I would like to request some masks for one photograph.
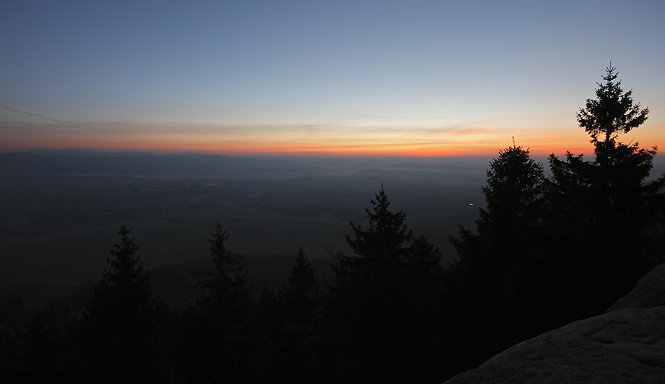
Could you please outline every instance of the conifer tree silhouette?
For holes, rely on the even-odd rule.
[[[487,207],[479,209],[480,216],[476,223],[476,233],[460,226],[459,237],[450,239],[457,252],[458,258],[451,266],[449,276],[453,277],[459,297],[455,298],[460,306],[458,310],[467,323],[460,326],[469,332],[467,346],[476,357],[469,357],[479,363],[515,343],[543,332],[542,308],[548,299],[545,290],[547,270],[547,260],[543,257],[542,246],[543,232],[541,227],[544,174],[543,167],[531,158],[528,150],[514,144],[510,147],[499,151],[499,156],[491,161],[487,174],[487,183],[482,189]]]
[[[382,187],[374,199],[370,199],[371,209],[365,209],[368,224],[364,226],[350,223],[352,234],[346,237],[347,243],[355,255],[335,254],[333,260],[334,280],[330,287],[326,302],[322,339],[323,361],[327,371],[319,373],[323,377],[328,376],[332,382],[348,381],[365,382],[406,382],[414,376],[425,377],[434,372],[425,355],[435,355],[430,348],[431,341],[436,339],[434,326],[438,288],[436,282],[441,254],[423,236],[416,238],[406,224],[406,215],[404,211],[394,212],[390,210],[390,200]]]
[[[213,270],[197,273],[200,275],[210,277],[208,280],[203,282],[201,286],[204,290],[204,295],[200,302],[201,306],[210,311],[233,311],[247,305],[251,299],[246,268],[240,255],[235,255],[225,247],[229,236],[227,232],[221,224],[217,222],[208,240],[210,254],[213,260],[214,266]]]
[[[282,359],[281,366],[285,381],[291,383],[310,383],[315,381],[314,372],[316,352],[315,348],[318,341],[318,318],[321,306],[321,288],[315,271],[301,246],[296,253],[294,263],[291,268],[288,280],[279,291],[279,302],[283,312],[283,337],[279,353]]]
[[[283,286],[279,293],[279,299],[285,309],[287,318],[298,327],[309,327],[314,319],[317,308],[317,302],[319,299],[320,289],[316,274],[302,247],[297,250],[295,261],[290,273],[288,283]]]
[[[364,273],[375,275],[382,273],[384,269],[397,266],[405,261],[413,234],[406,226],[406,214],[402,211],[394,212],[390,211],[390,201],[382,187],[379,192],[375,195],[375,199],[370,199],[372,210],[366,208],[365,212],[369,224],[365,227],[349,222],[353,235],[345,235],[346,242],[356,255],[353,256],[338,255],[338,272],[346,270],[355,274]]]
[[[665,184],[665,176],[650,183],[645,182],[653,166],[653,158],[656,154],[656,148],[648,149],[640,148],[638,143],[626,144],[618,140],[620,135],[627,133],[640,126],[646,121],[649,111],[633,101],[632,90],[624,93],[616,69],[610,64],[603,78],[604,82],[597,84],[596,99],[587,99],[585,107],[580,109],[577,115],[577,122],[591,137],[594,148],[595,159],[588,161],[581,155],[576,156],[568,152],[564,161],[553,154],[549,157],[551,176],[547,184],[548,219],[552,233],[559,238],[558,245],[561,254],[575,255],[571,262],[582,263],[578,267],[584,276],[577,277],[591,283],[589,289],[594,298],[588,307],[596,313],[602,311],[621,295],[628,291],[641,276],[663,259],[663,253],[653,248],[653,237],[645,236],[648,228],[652,228],[658,216],[663,210],[663,198],[659,191]]]
[[[543,212],[544,173],[542,165],[531,159],[528,149],[514,145],[498,152],[499,156],[491,161],[487,174],[487,184],[481,188],[485,197],[486,207],[479,209],[480,218],[476,221],[477,234],[473,234],[470,230],[460,227],[460,238],[450,238],[458,253],[460,264],[473,264],[478,268],[487,269],[487,274],[494,275],[493,269],[500,265],[515,265],[525,262],[524,257],[529,257],[534,245],[538,245]]]
[[[120,242],[115,244],[107,259],[107,265],[98,284],[95,286],[93,298],[87,306],[83,323],[84,341],[88,373],[88,378],[93,378],[99,382],[125,382],[150,381],[150,377],[154,377],[151,371],[154,355],[151,351],[153,344],[151,336],[154,306],[151,299],[149,276],[138,253],[139,247],[126,226],[122,225],[119,230]]]
[[[614,142],[620,133],[627,133],[643,124],[646,120],[649,112],[648,108],[640,109],[640,103],[634,104],[631,90],[624,92],[621,86],[621,81],[616,81],[618,74],[610,61],[610,66],[606,68],[606,75],[602,77],[604,83],[597,83],[596,99],[587,99],[585,108],[581,108],[577,114],[577,120],[580,127],[584,128],[586,132],[590,134],[594,143],[599,142],[598,137],[604,135],[604,143]]]
[[[218,220],[208,240],[210,253],[214,269],[195,273],[207,279],[200,286],[202,293],[197,309],[191,318],[185,318],[183,348],[188,351],[185,358],[181,362],[181,368],[190,379],[197,382],[224,381],[239,383],[250,382],[257,363],[253,355],[251,335],[251,316],[253,309],[253,304],[248,283],[247,272],[241,256],[232,254],[227,248],[228,234]]]
[[[485,197],[486,209],[480,208],[480,217],[477,224],[479,234],[488,236],[495,248],[501,251],[505,255],[524,252],[524,249],[520,249],[529,238],[534,236],[534,228],[540,224],[542,213],[542,198],[544,178],[543,166],[531,158],[528,149],[514,145],[499,152],[499,156],[490,163],[490,167],[487,173],[487,185],[481,188]]]

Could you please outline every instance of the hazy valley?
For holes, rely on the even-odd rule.
[[[117,241],[117,230],[123,222],[130,228],[141,248],[142,257],[148,268],[184,263],[208,257],[208,234],[218,219],[229,232],[229,248],[234,252],[249,255],[293,254],[301,245],[312,259],[328,259],[330,251],[347,250],[344,235],[349,232],[348,221],[365,224],[364,210],[382,185],[391,199],[393,209],[406,211],[408,225],[418,234],[423,234],[442,250],[447,261],[455,255],[447,237],[456,233],[458,224],[472,225],[484,200],[481,191],[489,158],[306,158],[302,157],[250,158],[200,155],[158,155],[141,153],[55,152],[0,154],[0,181],[2,214],[0,218],[0,280],[4,292],[38,299],[63,293],[78,285],[98,279],[111,246]]]

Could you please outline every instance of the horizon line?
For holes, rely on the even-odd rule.
[[[492,153],[478,152],[452,151],[448,153],[434,153],[394,152],[376,153],[344,151],[201,151],[184,149],[180,150],[163,150],[132,148],[78,148],[74,147],[56,148],[49,148],[39,147],[13,150],[0,148],[0,154],[10,154],[36,152],[89,152],[103,154],[128,154],[175,155],[192,155],[213,156],[246,157],[308,157],[315,158],[319,157],[328,158],[383,158],[394,157],[417,158],[464,158],[497,157],[501,151],[511,146],[498,149]],[[572,148],[561,152],[562,156],[568,152],[577,155],[593,154],[592,148]],[[528,147],[517,145],[525,150],[528,150],[531,156],[542,157],[552,154],[559,155],[556,151],[538,151],[534,152]]]

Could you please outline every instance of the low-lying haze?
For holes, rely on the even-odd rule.
[[[294,253],[301,245],[311,258],[328,258],[331,252],[348,250],[344,236],[350,232],[349,223],[366,224],[365,211],[376,192],[383,187],[389,196],[392,210],[405,210],[408,225],[417,235],[423,234],[444,253],[444,262],[456,257],[448,236],[457,234],[458,223],[472,229],[484,200],[481,190],[490,158],[389,158],[235,157],[192,154],[160,155],[133,152],[117,153],[74,151],[34,151],[0,155],[0,184],[2,211],[0,218],[0,285],[4,291],[23,291],[29,286],[56,293],[99,278],[109,250],[118,240],[116,232],[123,222],[131,229],[148,268],[177,264],[208,257],[208,235],[218,219],[230,234],[228,246],[234,252],[249,255]],[[660,176],[665,169],[662,157],[656,157],[652,176]],[[537,159],[546,166],[547,159]]]
[[[190,154],[168,155],[59,151],[0,154],[0,178],[3,214],[0,219],[0,281],[9,284],[38,284],[73,285],[96,280],[101,272],[110,248],[117,240],[116,231],[122,223],[128,225],[140,246],[147,268],[186,262],[208,256],[207,236],[218,219],[230,233],[229,248],[234,252],[248,254],[294,253],[301,245],[312,258],[327,258],[332,251],[347,250],[344,235],[350,233],[349,222],[365,224],[364,210],[381,186],[388,192],[394,210],[404,210],[407,214],[407,224],[418,234],[423,234],[442,250],[447,259],[454,257],[447,237],[455,233],[458,223],[470,225],[477,216],[478,206],[484,201],[480,190],[489,159],[469,158],[373,158],[233,157]]]

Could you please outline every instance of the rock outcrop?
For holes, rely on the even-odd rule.
[[[620,299],[606,311],[609,312],[620,309],[633,308],[649,308],[665,306],[665,263],[655,268],[642,278],[631,292]]]
[[[480,383],[665,383],[665,265],[661,265],[645,276],[630,293],[615,303],[605,314],[572,323],[516,345],[490,359],[478,368],[468,371],[448,380],[445,384]]]

